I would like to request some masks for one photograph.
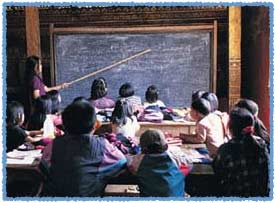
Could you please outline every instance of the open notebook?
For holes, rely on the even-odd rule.
[[[14,150],[12,151],[7,153],[7,161],[6,159],[7,166],[10,165],[31,165],[33,164],[35,159],[37,158],[41,158],[42,154],[41,155],[41,150],[32,150],[26,151]]]
[[[206,163],[211,162],[211,159],[206,148],[194,148],[186,147],[188,148],[182,147],[181,148],[182,152],[184,152],[189,159],[194,163]]]

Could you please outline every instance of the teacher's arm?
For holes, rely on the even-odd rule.
[[[69,85],[69,83],[63,83],[61,84],[56,86],[50,87],[45,86],[44,88],[46,92],[48,92],[54,90],[58,90],[58,91],[62,89],[67,88]]]

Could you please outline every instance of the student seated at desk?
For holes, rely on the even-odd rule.
[[[218,147],[224,143],[224,131],[222,123],[220,118],[216,115],[212,113],[210,113],[210,109],[211,110],[209,101],[206,100],[202,98],[201,98],[194,101],[191,106],[191,115],[194,120],[196,120],[196,134],[192,135],[186,134],[181,134],[180,136],[184,143],[205,143],[209,152],[209,155],[212,157],[216,155]]]
[[[132,157],[128,157],[128,167],[130,172],[134,174],[137,178],[141,196],[148,197],[152,196],[155,197],[183,197],[185,190],[185,175],[187,175],[190,169],[190,167],[186,158],[179,148],[173,147],[168,147],[164,134],[158,130],[151,129],[144,132],[141,136],[140,140],[140,144],[142,149],[142,153],[138,155]]]
[[[37,98],[34,102],[34,110],[30,117],[30,119],[27,125],[29,130],[35,130],[42,129],[43,127],[44,122],[47,116],[47,115],[51,115],[51,111],[52,105],[51,99],[49,95],[44,95],[42,96]]]
[[[160,100],[159,99],[159,92],[156,86],[154,85],[152,85],[148,87],[145,94],[145,100],[146,100],[143,105],[145,109],[146,108],[149,106],[157,106],[161,108],[165,108],[166,107],[164,103]]]
[[[269,161],[269,156],[265,142],[261,138],[254,135],[254,119],[251,113],[245,109],[236,107],[231,111],[230,116],[229,128],[233,138],[229,142],[222,145],[218,150],[217,156],[215,158],[213,164],[214,171],[219,183],[220,192],[222,196],[236,196],[240,197],[263,196],[268,196],[269,190],[269,171],[268,167]]]
[[[204,92],[206,93],[202,94],[202,98],[203,98],[209,101],[210,103],[211,109],[211,113],[212,113],[218,116],[221,120],[221,122],[223,126],[225,138],[225,142],[229,141],[231,138],[229,131],[228,122],[229,124],[229,116],[227,112],[222,112],[218,110],[218,108],[219,104],[218,99],[215,93],[209,92]]]
[[[139,118],[140,121],[159,122],[160,122],[163,120],[164,116],[162,112],[162,109],[166,108],[165,104],[160,100],[158,98],[158,91],[156,87],[157,86],[152,85],[148,87],[146,92],[145,94],[145,98],[146,100],[143,105],[144,109],[144,110],[140,117]]]
[[[54,139],[57,132],[62,134],[62,132],[57,130],[54,124],[54,119],[55,119],[51,113],[52,105],[51,99],[49,95],[44,95],[42,96],[37,98],[34,103],[34,110],[32,114],[28,123],[28,130],[38,130],[43,129],[43,140],[42,138],[39,142],[33,143],[36,145],[42,148],[48,144]]]
[[[45,147],[43,150],[42,158],[43,162],[42,164],[44,165],[45,164],[46,165],[42,167],[46,167],[45,170],[49,170],[48,169],[51,165],[51,158],[52,154],[53,140],[51,140]],[[84,97],[80,96],[75,98],[72,103],[79,102],[87,102],[88,100]],[[64,135],[64,132],[63,132],[64,128],[62,120],[62,118],[60,118],[61,120],[62,128],[63,130],[56,131],[55,133],[58,132],[62,132],[62,134],[59,134],[59,136],[62,135]],[[96,121],[94,128],[96,130],[101,124],[102,123],[97,120]]]
[[[128,101],[127,101],[123,99],[117,101],[113,112],[111,118],[112,133],[114,133],[118,136],[120,135],[122,141],[127,140],[125,139],[131,140],[136,144],[140,143],[139,142],[137,136],[136,138],[136,134],[140,128],[140,126],[137,120],[136,116],[134,116],[132,108]]]
[[[43,195],[46,196],[70,197],[75,196],[81,197],[102,196],[108,180],[119,172],[126,164],[126,158],[118,149],[109,143],[106,139],[92,135],[96,119],[95,110],[91,105],[89,101],[85,101],[81,100],[73,103],[66,107],[62,114],[62,117],[65,128],[66,135],[54,139],[52,149],[51,165],[48,178],[45,184]]]
[[[135,96],[135,92],[133,86],[129,83],[125,83],[120,87],[119,92],[119,98],[117,99],[123,99],[127,101],[128,101],[131,106],[133,110],[133,112],[138,118],[140,115],[143,111],[143,104],[142,106],[141,98],[139,96]]]
[[[103,109],[110,108],[114,108],[115,104],[115,102],[111,99],[106,96],[107,94],[107,84],[105,78],[101,77],[94,80],[91,87],[91,95],[89,99],[89,100],[93,106],[97,109]]]
[[[62,128],[61,110],[60,106],[61,102],[61,96],[58,90],[53,90],[48,92],[47,91],[47,95],[49,95],[51,100],[51,117],[54,123],[54,125],[59,127]]]
[[[191,103],[192,103],[196,100],[202,97],[202,95],[206,92],[202,90],[196,90],[198,91],[194,91],[192,92]],[[187,113],[184,117],[185,120],[190,121],[194,121],[193,117],[192,119],[190,112],[191,114],[191,109],[189,108],[187,108]]]
[[[14,150],[25,142],[36,142],[41,140],[42,138],[42,131],[29,131],[25,130],[21,127],[24,122],[25,117],[24,115],[24,111],[23,104],[22,106],[19,102],[13,101],[8,104],[7,109],[6,127],[7,127],[6,131],[7,135],[7,152]]]

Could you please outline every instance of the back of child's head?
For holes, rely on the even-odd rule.
[[[54,114],[60,111],[60,95],[59,91],[55,90],[50,90],[52,91],[47,92],[47,95],[49,95],[51,99],[52,104],[51,109],[51,113]]]
[[[116,101],[114,110],[113,110],[111,118],[111,122],[114,124],[121,126],[126,124],[127,120],[127,118],[131,118],[133,115],[133,111],[132,107],[129,103],[129,102],[124,99],[120,99]]]
[[[79,97],[75,97],[72,102],[73,103],[81,101],[88,101],[87,98],[86,98],[82,96],[77,96]]]
[[[254,115],[256,115],[258,112],[258,106],[253,100],[247,99],[242,99],[238,101],[235,105],[237,107],[244,108],[248,110],[248,111]]]
[[[192,102],[191,106],[194,110],[198,112],[204,116],[208,115],[211,111],[211,106],[209,101],[203,98],[200,98],[198,99],[193,102]]]
[[[232,133],[232,135],[237,137],[240,136],[250,133],[253,133],[253,129],[254,121],[253,115],[246,109],[245,108],[235,107],[230,113],[229,128]]]
[[[43,129],[43,124],[46,118],[47,113],[48,114],[51,114],[52,110],[52,104],[51,99],[49,95],[44,95],[42,96],[37,98],[34,102],[34,111],[31,116],[29,120],[28,127],[29,130],[40,130],[42,127]]]
[[[217,94],[215,94],[211,92],[205,92],[201,97],[209,101],[211,106],[211,112],[213,112],[217,110],[218,108],[218,99],[216,95]]]
[[[255,135],[260,137],[266,141],[268,144],[270,141],[269,135],[268,133],[266,129],[266,128],[262,122],[258,117],[257,115],[258,113],[258,104],[253,101],[249,99],[240,99],[239,102],[234,105],[237,107],[244,108],[246,109],[253,115],[254,119],[254,127]]]
[[[265,152],[263,151],[267,149],[267,145],[263,144],[255,139],[254,139],[252,135],[255,135],[254,130],[254,119],[252,113],[247,110],[248,109],[237,107],[235,107],[230,113],[229,128],[232,135],[235,139],[235,137],[240,139],[244,142],[242,142],[243,149],[241,152],[248,155],[248,156],[252,158],[252,154],[254,154],[259,155],[260,151]]]
[[[141,135],[140,140],[141,149],[144,154],[150,154],[161,153],[165,152],[168,148],[168,144],[167,143],[164,135],[162,131],[161,130],[153,129],[148,129]]]
[[[62,114],[62,118],[65,129],[69,134],[85,134],[89,133],[93,130],[95,122],[96,122],[96,115],[95,110],[92,106],[89,101],[85,100],[80,100],[73,102],[65,108],[65,109]]]
[[[20,125],[20,122],[24,122],[19,120],[19,114],[24,115],[24,108],[22,104],[16,101],[10,101],[12,102],[8,103],[7,108],[6,114],[7,112],[6,119],[6,123],[10,123],[9,124],[14,126],[15,125]]]
[[[51,114],[52,110],[52,104],[51,97],[48,95],[44,95],[42,96],[37,98],[34,102],[34,113],[45,114],[45,115],[47,114]]]
[[[96,79],[95,79],[92,84],[91,87],[91,99],[95,100],[103,97],[106,96],[107,92],[107,84],[105,78],[101,77]]]
[[[133,86],[129,83],[125,83],[120,87],[119,92],[120,97],[124,98],[132,96],[135,94]]]
[[[156,102],[158,99],[158,95],[159,93],[157,87],[153,85],[152,85],[148,87],[146,91],[145,96],[147,102],[152,103]]]
[[[192,102],[202,97],[202,95],[206,92],[202,90],[196,90],[198,91],[194,91],[192,94]]]

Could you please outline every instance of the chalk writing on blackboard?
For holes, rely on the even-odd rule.
[[[85,75],[98,70],[111,64],[135,54],[142,50],[151,49],[151,52],[129,61],[116,67],[88,78],[62,91],[63,106],[68,105],[75,97],[80,96],[89,97],[91,84],[94,79],[101,76],[106,78],[108,85],[108,96],[116,100],[120,86],[126,82],[131,82],[137,95],[143,97],[148,86],[153,84],[158,87],[160,94],[160,99],[164,101],[167,106],[176,107],[190,106],[192,92],[199,89],[207,91],[211,89],[212,49],[212,35],[211,31],[202,30],[198,31],[188,31],[173,33],[108,33],[104,34],[100,33],[74,33],[70,34],[58,33],[54,35],[54,51],[56,83],[72,81]]]

